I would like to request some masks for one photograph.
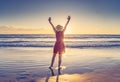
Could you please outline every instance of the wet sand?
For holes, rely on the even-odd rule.
[[[0,82],[120,82],[120,57],[119,48],[108,48],[102,49],[104,48],[98,49],[100,48],[92,49],[77,49],[71,48],[67,49],[65,54],[63,56],[63,60],[62,65],[66,67],[65,69],[60,71],[61,75],[58,74],[58,70],[56,69],[53,69],[54,75],[53,77],[50,69],[48,69],[48,67],[50,64],[52,53],[52,49],[50,48],[0,48]],[[54,66],[54,68],[57,66],[57,62],[58,58],[57,57]]]
[[[102,70],[98,70],[93,72],[81,74],[66,74],[60,75],[58,74],[54,76],[52,76],[52,74],[43,78],[38,79],[37,82],[120,82],[120,65],[117,67],[111,68]]]
[[[21,78],[16,78],[11,76],[8,78],[7,76],[7,78],[3,76],[4,77],[0,77],[0,82],[120,82],[120,66],[117,66],[117,67],[101,70],[99,70],[92,72],[81,74],[76,74],[78,73],[72,74],[57,74],[53,76],[52,77],[52,72],[51,74],[47,74],[45,77],[41,77],[41,78],[37,76],[36,79],[34,76],[34,79],[31,75],[31,77],[27,77],[27,78],[23,76],[23,78],[21,75]]]

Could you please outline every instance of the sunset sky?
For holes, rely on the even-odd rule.
[[[54,33],[48,21],[48,17],[52,17],[52,21],[55,26],[58,24],[60,24],[64,26],[67,20],[67,16],[69,15],[72,17],[70,22],[67,28],[66,33],[73,34],[120,34],[120,0],[0,0],[0,34],[17,34],[22,33],[33,34],[31,33],[37,34],[35,33],[49,34]]]

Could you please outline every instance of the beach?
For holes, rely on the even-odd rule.
[[[66,51],[63,55],[62,61],[62,65],[63,69],[60,70],[56,69],[58,60],[58,55],[56,58],[54,66],[52,70],[48,68],[51,62],[52,55],[53,51],[53,46],[55,39],[53,35],[32,35],[32,38],[31,35],[1,35],[0,38],[0,82],[120,82],[120,57],[119,36],[114,35],[110,36],[93,35],[87,36],[89,35],[81,36],[75,35],[70,36],[65,39],[66,47]],[[50,38],[47,37],[49,36]]]
[[[120,63],[120,56],[119,49],[79,49],[69,48],[63,56],[63,61],[62,66],[65,66],[66,68],[62,70],[61,71],[60,79],[61,78],[67,79],[64,81],[59,81],[62,82],[92,82],[91,79],[94,82],[106,82],[107,80],[110,82],[119,82],[120,80],[119,76],[120,76],[119,71],[120,73]],[[11,81],[16,82],[45,82],[45,78],[49,75],[54,81],[49,80],[51,81],[49,82],[56,82],[56,77],[58,73],[56,69],[54,69],[54,72],[55,76],[53,76],[50,74],[48,73],[50,72],[49,67],[48,69],[51,60],[52,54],[52,49],[50,48],[1,48],[0,51],[0,56],[1,54],[0,61],[0,82],[7,82]],[[57,67],[57,58],[55,62],[54,68]],[[89,77],[90,80],[88,81],[87,81]],[[100,79],[103,78],[103,80]],[[83,81],[81,80],[82,78],[83,80]],[[87,80],[86,78],[87,76]]]

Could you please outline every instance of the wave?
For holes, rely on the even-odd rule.
[[[55,35],[51,34],[0,34],[0,38],[55,38]],[[120,38],[120,35],[118,34],[114,35],[110,34],[100,34],[98,35],[94,34],[96,35],[91,34],[87,35],[89,34],[67,34],[66,33],[65,38]]]
[[[120,35],[66,35],[65,40],[64,39],[66,47],[71,48],[87,48],[85,47],[90,48],[102,48],[100,47],[104,48],[103,47],[105,48],[118,47],[116,48],[120,47]],[[15,34],[17,35],[0,35],[0,47],[53,47],[55,42],[55,36],[53,35],[48,35],[40,34],[38,35],[39,34],[35,35],[37,34],[33,35],[35,34],[31,35],[33,34],[29,35],[21,35],[17,34],[19,35]]]
[[[101,47],[106,47],[104,48],[111,47],[120,47],[120,41],[82,41],[78,42],[77,40],[77,42],[69,41],[65,41],[65,43],[66,47],[71,48],[83,48],[87,47],[91,48],[92,46],[92,48]],[[0,47],[53,47],[54,45],[54,41],[14,41],[10,42],[0,42]]]

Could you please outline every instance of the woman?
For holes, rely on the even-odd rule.
[[[57,53],[59,55],[58,66],[59,69],[62,61],[62,55],[65,51],[64,40],[63,41],[64,37],[64,33],[69,22],[71,18],[69,15],[67,19],[68,20],[64,27],[60,25],[57,25],[55,28],[51,21],[51,17],[50,16],[48,20],[52,27],[56,35],[56,40],[53,51],[53,54],[50,67],[49,68],[53,67],[54,61]]]

